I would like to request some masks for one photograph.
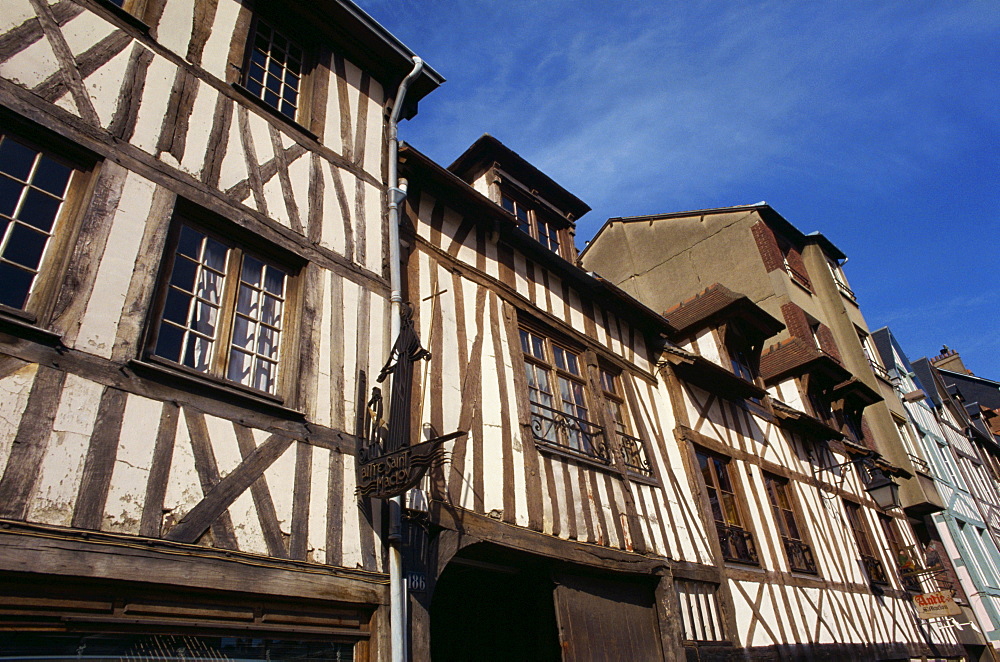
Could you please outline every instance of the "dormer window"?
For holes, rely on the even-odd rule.
[[[558,226],[551,220],[545,218],[545,212],[531,206],[522,200],[504,192],[501,196],[501,207],[515,216],[519,229],[535,239],[548,249],[561,256]]]
[[[517,220],[519,229],[526,233],[531,234],[531,226],[528,208],[524,205],[515,200],[507,195],[503,195],[501,204],[503,208],[513,214]]]
[[[730,325],[726,332],[726,348],[729,355],[732,370],[734,374],[751,383],[755,383],[756,373],[751,357],[751,344],[744,334],[736,326]]]

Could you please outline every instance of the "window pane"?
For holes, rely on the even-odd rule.
[[[33,185],[60,198],[64,197],[69,179],[72,170],[67,166],[57,162],[42,154],[32,180]]]
[[[25,188],[23,184],[12,179],[4,175],[0,175],[0,214],[9,217],[13,216],[21,195]]]
[[[194,262],[179,255],[175,261],[171,275],[170,284],[187,292],[194,292],[195,288],[195,283],[198,273],[198,265]]]
[[[16,308],[21,308],[25,305],[34,277],[34,273],[17,267],[11,264],[0,262],[0,283],[4,283],[0,290],[0,303]]]
[[[276,370],[276,365],[268,361],[257,361],[253,382],[253,387],[265,391],[270,391],[273,389]]]
[[[187,336],[187,348],[183,360],[183,364],[202,372],[207,372],[210,366],[212,344],[208,339],[189,333]]]
[[[253,342],[253,330],[250,321],[245,317],[238,315],[234,318],[232,343],[234,347],[239,347],[245,349],[251,349]]]
[[[231,350],[227,377],[231,380],[245,385],[250,386],[250,370],[252,363],[252,359],[249,355],[234,348]]]
[[[0,170],[22,181],[27,181],[36,158],[39,152],[15,141],[5,135],[0,145]]]
[[[178,254],[187,256],[196,260],[200,258],[200,251],[204,235],[184,225],[180,230],[178,244],[176,251]]]
[[[17,214],[17,218],[46,232],[51,230],[60,207],[62,200],[51,196],[39,190],[31,188],[27,193]]]
[[[171,287],[168,292],[164,306],[163,319],[171,321],[183,326],[187,326],[191,303],[193,297]]]
[[[203,263],[216,271],[225,272],[229,250],[227,246],[209,237],[206,236]]]
[[[256,316],[259,294],[257,290],[242,284],[239,291],[237,303],[237,311],[248,316]]]
[[[728,465],[719,459],[713,457],[712,459],[717,475],[719,484],[719,488],[727,492],[733,492],[729,478],[728,471]]]
[[[269,296],[264,296],[263,301],[263,308],[261,318],[262,322],[271,326],[280,327],[281,323],[282,303],[280,300]]]
[[[10,233],[8,241],[4,249],[3,258],[33,270],[37,270],[49,236],[28,226],[14,223]]]
[[[195,314],[192,323],[193,330],[210,338],[214,338],[217,321],[217,308],[205,302],[199,301],[195,308]]]
[[[172,361],[180,362],[181,350],[185,334],[183,330],[170,324],[163,323],[160,328],[155,350],[155,354]]]
[[[727,524],[740,525],[741,521],[735,499],[735,495],[724,493],[722,493],[722,497]]]

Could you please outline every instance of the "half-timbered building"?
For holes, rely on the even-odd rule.
[[[354,497],[356,378],[382,366],[389,348],[386,206],[386,118],[397,87],[413,68],[412,53],[351,3],[334,0],[278,3],[218,0],[7,0],[0,15],[0,635],[0,656],[194,657],[386,659],[387,592],[380,507]],[[401,117],[413,116],[418,100],[442,81],[428,66],[413,82]]]
[[[784,325],[744,296],[717,285],[661,315],[652,311],[609,282],[574,265],[573,226],[587,206],[500,142],[485,135],[446,170],[409,145],[401,150],[401,169],[409,183],[405,227],[407,290],[418,332],[434,357],[421,381],[423,394],[411,420],[429,438],[457,428],[469,433],[447,445],[447,458],[408,499],[410,517],[423,527],[413,533],[411,567],[425,581],[410,603],[414,659],[730,659],[900,659],[961,654],[952,634],[933,632],[919,622],[891,547],[912,545],[912,534],[899,514],[878,509],[866,490],[868,472],[900,472],[871,453],[844,440],[843,432],[768,392],[760,376],[760,350]]]

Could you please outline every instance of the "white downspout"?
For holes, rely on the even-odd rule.
[[[399,208],[406,196],[406,181],[400,183],[398,177],[398,138],[397,127],[407,90],[412,81],[421,73],[424,64],[421,58],[414,54],[412,70],[400,84],[394,102],[388,125],[388,205],[390,284],[390,347],[400,334],[402,297],[401,284],[401,249],[399,237]],[[391,662],[405,662],[407,658],[406,615],[406,592],[403,578],[402,559],[401,515],[404,497],[398,496],[391,499],[389,505],[389,538]]]

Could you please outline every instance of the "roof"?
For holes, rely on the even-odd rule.
[[[787,238],[799,244],[818,243],[828,257],[837,260],[845,260],[847,256],[826,237],[817,231],[806,235],[765,202],[755,204],[665,213],[626,217],[611,217],[604,223],[581,253],[581,257],[586,253],[590,245],[594,244],[605,230],[615,223],[649,222],[679,218],[739,212],[757,212],[761,218]]]
[[[762,338],[769,338],[785,328],[783,324],[754,303],[747,296],[732,291],[719,283],[715,283],[692,297],[669,308],[663,315],[678,332],[683,332],[691,328],[704,326],[718,319],[739,316],[746,320]]]
[[[414,182],[418,181],[435,186],[439,190],[446,192],[448,205],[454,209],[468,213],[470,218],[486,226],[496,233],[508,244],[573,285],[581,294],[588,295],[612,309],[649,324],[662,333],[669,334],[675,331],[666,319],[605,279],[585,271],[546,248],[518,228],[512,215],[477,191],[451,171],[447,170],[409,144],[400,143],[401,167]]]
[[[842,366],[840,362],[816,347],[812,342],[793,336],[771,346],[762,354],[760,364],[760,373],[766,384],[773,384],[788,375],[797,375],[809,371],[814,374],[823,374],[837,385],[851,378],[851,373]]]
[[[588,205],[553,180],[496,138],[485,133],[447,168],[468,183],[480,172],[496,163],[529,188],[539,191],[540,196],[561,210],[567,212],[576,220],[591,210]]]
[[[307,13],[315,14],[316,25],[320,26],[324,34],[331,34],[335,37],[337,49],[363,70],[370,72],[376,80],[390,87],[386,91],[387,98],[395,95],[398,84],[412,71],[414,53],[378,22],[350,0],[318,0],[300,4]],[[419,76],[411,83],[404,101],[403,118],[408,119],[416,114],[418,101],[442,84],[446,80],[431,67],[425,64]]]

